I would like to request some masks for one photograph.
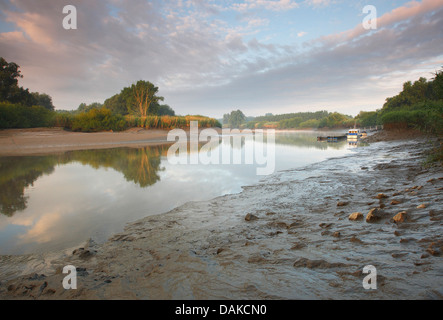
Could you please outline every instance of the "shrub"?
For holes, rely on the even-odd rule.
[[[93,109],[87,112],[79,114],[74,116],[72,121],[71,128],[74,131],[90,132],[107,131],[111,130],[116,131],[121,131],[127,129],[127,123],[124,118],[120,115],[115,115],[108,109],[102,108],[100,109]]]
[[[22,128],[45,127],[49,127],[54,125],[55,113],[41,106],[31,106],[31,107],[18,104],[4,103],[0,103],[0,129],[13,128]]]

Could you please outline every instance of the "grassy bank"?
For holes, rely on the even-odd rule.
[[[167,116],[146,116],[142,117],[136,116],[115,114],[110,110],[105,108],[95,109],[80,113],[60,112],[52,111],[39,106],[28,107],[18,104],[0,103],[0,129],[21,128],[48,127],[61,127],[68,130],[84,132],[113,131],[120,131],[135,127],[150,129],[162,129],[185,128],[189,127],[191,121],[199,121],[199,127],[221,127],[221,124],[215,119],[203,116]]]

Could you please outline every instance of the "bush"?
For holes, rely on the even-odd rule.
[[[100,109],[93,109],[87,112],[79,114],[74,116],[72,120],[71,129],[74,131],[90,132],[107,131],[111,130],[114,131],[121,131],[127,129],[127,123],[122,115],[115,115],[108,109],[102,108]]]
[[[400,129],[413,128],[430,133],[443,134],[443,101],[429,101],[416,104],[403,109],[392,111],[385,113],[380,116],[381,122],[384,125],[385,129]]]
[[[0,103],[0,129],[15,128],[23,128],[46,127],[50,127],[54,125],[55,115],[53,111],[49,110],[44,107],[40,106],[31,106],[31,107],[18,104],[4,103]]]

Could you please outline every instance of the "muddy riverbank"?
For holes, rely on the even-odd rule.
[[[49,254],[0,257],[0,299],[443,299],[443,205],[442,201],[443,173],[440,167],[422,167],[427,153],[431,146],[427,137],[415,137],[409,140],[396,140],[375,142],[366,147],[358,148],[351,155],[330,159],[301,168],[279,172],[262,180],[256,185],[244,187],[242,193],[223,196],[209,201],[188,203],[165,214],[147,217],[127,226],[124,232],[112,236],[106,243],[98,245],[88,240],[83,246]],[[77,268],[77,289],[64,290],[62,268],[70,264]],[[373,265],[377,271],[377,289],[365,289],[362,284],[364,278],[363,267]],[[355,212],[360,212],[362,218],[354,221],[348,218]],[[366,221],[368,213],[375,208],[376,218]],[[403,219],[394,221],[400,212]]]

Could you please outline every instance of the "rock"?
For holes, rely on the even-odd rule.
[[[363,219],[363,214],[360,212],[355,212],[353,213],[349,216],[349,220],[354,221],[360,220]]]
[[[217,255],[224,251],[224,249],[222,248],[218,248],[216,253]]]
[[[291,250],[298,250],[303,248],[307,246],[306,245],[302,243],[298,243],[294,244],[291,248]]]
[[[393,222],[397,223],[401,223],[405,221],[407,216],[407,212],[405,211],[401,211],[392,218]]]
[[[392,200],[390,204],[392,205],[396,205],[402,203],[400,201],[396,200]]]
[[[382,217],[382,213],[383,213],[381,209],[377,208],[372,208],[369,212],[366,217],[366,222],[370,223],[374,222],[378,220]]]
[[[428,205],[424,203],[422,205],[421,203],[418,207],[417,205],[417,209],[426,208],[427,206]]]
[[[337,232],[334,232],[332,236],[334,237],[338,237],[337,238],[341,236],[340,232],[336,231]]]
[[[245,217],[246,222],[247,221],[251,221],[259,219],[258,218],[258,217],[252,214],[248,213]]]
[[[379,199],[388,198],[388,196],[383,193],[380,193],[374,198]]]
[[[343,201],[338,201],[337,203],[337,207],[345,206],[349,204],[349,202]]]
[[[351,237],[350,241],[354,243],[361,243],[362,245],[363,241],[356,237],[355,236],[355,235]]]
[[[331,263],[325,260],[312,260],[305,258],[299,258],[298,260],[294,262],[293,266],[297,268],[301,268],[318,269],[322,269],[337,268],[347,266],[346,264],[340,263]]]
[[[72,253],[73,255],[77,255],[78,257],[82,259],[86,259],[92,256],[92,252],[88,250],[85,250],[85,248],[77,248],[79,249],[75,249]]]

